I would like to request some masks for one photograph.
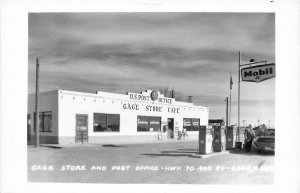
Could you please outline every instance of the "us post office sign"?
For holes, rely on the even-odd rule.
[[[271,64],[262,65],[250,67],[245,68],[241,69],[241,73],[242,81],[255,82],[261,82],[268,79],[275,77],[275,63],[271,63]]]

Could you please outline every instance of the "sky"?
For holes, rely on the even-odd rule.
[[[275,62],[275,13],[224,13],[194,12],[144,13],[140,12],[130,13],[114,13],[30,13],[28,27],[29,33],[28,44],[28,93],[35,93],[35,61],[38,56],[40,63],[40,91],[62,89],[94,93],[100,91],[118,93],[134,92],[139,93],[147,89],[157,89],[167,87],[186,96],[193,96],[193,104],[209,107],[209,119],[226,119],[226,107],[225,98],[230,96],[229,82],[231,73],[233,81],[230,123],[237,124],[238,75],[239,63],[238,51],[241,51],[241,64],[247,64],[251,58],[260,61]],[[241,124],[251,124],[255,127],[258,123],[273,127],[275,113],[275,78],[258,83],[248,82],[241,82]]]

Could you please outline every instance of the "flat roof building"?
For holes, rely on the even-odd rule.
[[[149,90],[139,93],[135,93],[119,94],[97,91],[96,94],[63,90],[52,90],[54,91],[43,92],[39,94],[39,132],[41,144],[59,144],[82,143],[112,143],[116,142],[121,143],[130,143],[163,140],[176,140],[178,137],[178,133],[184,129],[188,132],[188,138],[193,139],[197,139],[199,126],[208,126],[208,121],[209,107],[197,106],[192,103],[182,102],[177,101],[173,98],[166,97],[158,91],[153,90]],[[33,144],[35,134],[34,130],[35,104],[35,94],[29,94],[28,99],[28,136],[27,134],[29,144]]]

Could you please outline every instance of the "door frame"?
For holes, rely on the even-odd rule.
[[[77,141],[77,117],[80,116],[85,116],[87,120],[87,122],[86,120],[87,124],[86,127],[87,125],[87,131],[86,129],[87,135],[87,143],[89,139],[89,137],[88,133],[90,132],[88,132],[89,126],[88,128],[89,123],[88,125],[89,118],[88,114],[75,114],[75,143],[81,143],[79,142],[83,143],[84,141],[83,142],[83,138],[82,136],[80,141]]]
[[[167,118],[168,128],[169,129],[171,129],[172,133],[171,137],[170,138],[170,139],[174,139],[175,138],[174,127],[174,118]],[[172,126],[172,128],[169,127],[169,120],[171,120]]]

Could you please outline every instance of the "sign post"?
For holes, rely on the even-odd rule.
[[[237,142],[240,142],[240,74],[241,58],[241,53],[239,50],[239,64],[238,79],[238,121],[237,136]]]
[[[39,147],[39,112],[38,103],[39,87],[39,61],[37,57],[36,62],[36,85],[35,102],[35,126],[34,124],[35,130],[35,147]]]

